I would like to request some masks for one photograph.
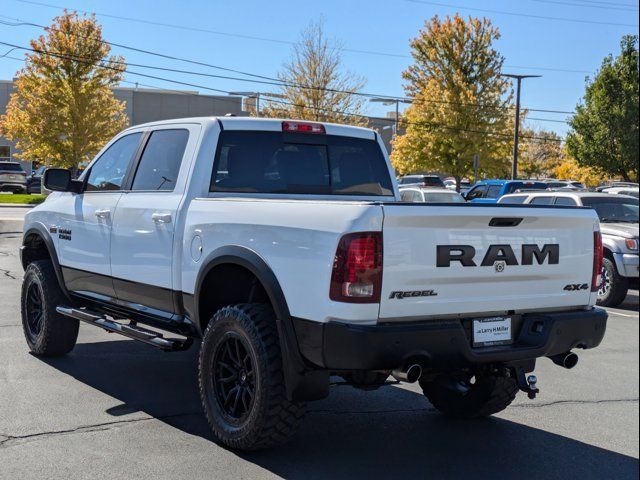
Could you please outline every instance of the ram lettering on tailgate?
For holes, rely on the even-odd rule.
[[[476,252],[475,247],[468,245],[437,245],[437,267],[450,267],[452,262],[458,262],[465,267],[475,267],[477,265],[474,259]],[[541,248],[534,244],[523,244],[521,252],[522,265],[533,265],[534,257],[538,264],[543,264],[547,259],[549,264],[559,264],[559,244],[546,244]],[[506,265],[517,265],[519,264],[512,247],[507,244],[500,244],[496,245],[490,245],[480,264],[482,266],[492,266],[497,262],[505,262]]]

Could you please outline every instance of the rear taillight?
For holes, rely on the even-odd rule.
[[[591,291],[596,292],[599,290],[602,278],[601,272],[602,268],[603,252],[602,237],[600,231],[595,231],[594,234],[593,267],[592,280]]]
[[[348,234],[342,237],[338,245],[333,266],[330,288],[330,299],[335,301],[357,303],[379,303],[382,280],[382,232],[362,232]]]
[[[282,121],[282,131],[285,132],[308,133],[315,134],[324,134],[326,133],[324,125],[315,123],[298,122],[288,121]]]

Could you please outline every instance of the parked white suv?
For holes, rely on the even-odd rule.
[[[400,190],[401,201],[406,202],[412,202],[433,204],[444,203],[465,203],[466,201],[460,193],[448,189],[436,188],[423,188],[415,186],[417,187],[401,187]]]
[[[466,418],[490,415],[508,407],[520,388],[533,398],[538,391],[532,373],[537,358],[546,357],[569,369],[578,361],[572,349],[597,347],[605,333],[607,314],[594,306],[599,281],[601,242],[597,217],[592,210],[456,204],[434,206],[402,203],[381,138],[373,130],[321,123],[226,117],[162,121],[128,128],[107,144],[77,181],[65,170],[47,169],[43,184],[55,192],[26,215],[21,257],[25,272],[21,297],[23,327],[29,348],[35,355],[62,355],[74,349],[80,320],[167,351],[186,349],[199,338],[199,385],[204,411],[215,436],[231,447],[250,450],[282,443],[293,433],[304,413],[306,402],[328,395],[330,374],[339,374],[357,387],[376,388],[390,376],[419,384],[433,405],[446,414]]]
[[[637,283],[639,278],[639,233],[638,218],[639,210],[637,198],[620,194],[612,195],[608,193],[588,192],[548,192],[534,193],[527,193],[507,195],[501,198],[499,203],[505,204],[552,205],[576,207],[581,206],[595,209],[600,220],[604,251],[603,268],[603,281],[598,293],[598,304],[604,306],[616,306],[624,301],[631,282]]]

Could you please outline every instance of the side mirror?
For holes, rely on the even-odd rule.
[[[45,188],[52,191],[80,193],[82,190],[83,182],[72,179],[70,171],[66,169],[50,168],[45,171],[42,182]]]

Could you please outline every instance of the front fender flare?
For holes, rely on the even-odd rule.
[[[34,223],[30,228],[23,233],[23,237],[22,244],[20,248],[20,259],[24,270],[29,265],[27,265],[24,252],[28,247],[27,242],[29,238],[34,235],[38,236],[43,242],[48,252],[49,257],[53,265],[56,276],[61,290],[66,297],[71,298],[65,284],[60,264],[58,258],[56,249],[52,239],[50,233],[44,225],[40,223]]]

